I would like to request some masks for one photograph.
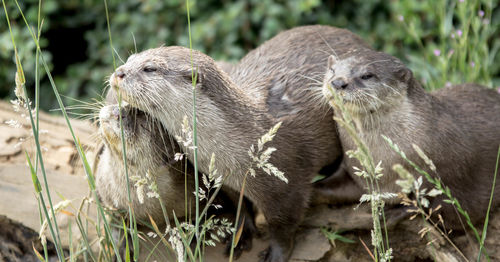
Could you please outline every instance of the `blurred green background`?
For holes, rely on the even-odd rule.
[[[450,84],[472,81],[495,87],[500,86],[500,57],[497,53],[500,46],[500,14],[499,1],[467,1],[459,0],[399,1],[361,0],[339,1],[303,0],[243,0],[239,1],[221,0],[190,0],[193,48],[203,51],[217,60],[237,61],[249,51],[281,31],[296,26],[310,24],[326,24],[346,28],[360,35],[377,49],[388,52],[404,60],[428,89],[438,88]],[[60,93],[66,96],[83,100],[94,98],[101,94],[105,85],[104,81],[113,71],[112,53],[109,42],[104,2],[100,0],[44,0],[42,4],[43,27],[41,45],[45,57],[50,63],[51,70]],[[185,0],[108,0],[112,39],[115,52],[124,60],[133,52],[164,45],[188,45],[186,6]],[[25,71],[27,88],[34,91],[35,46],[23,21],[15,1],[8,1],[6,5],[21,60]],[[13,99],[16,73],[14,51],[3,10],[0,16],[0,98]],[[41,107],[46,110],[58,107],[46,75],[42,73],[41,92]],[[19,4],[31,26],[37,27],[38,0],[19,0]],[[65,103],[69,105],[78,103],[66,97]]]

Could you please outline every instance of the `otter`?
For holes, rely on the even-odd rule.
[[[228,74],[230,75],[234,67],[235,69],[235,64],[230,62],[222,61],[221,61],[217,60],[219,61],[215,61],[216,65],[222,70]]]
[[[173,157],[175,153],[181,152],[178,143],[171,140],[163,126],[146,113],[126,105],[120,108],[116,103],[117,99],[115,92],[111,89],[107,95],[99,114],[99,135],[102,143],[98,153],[94,169],[96,180],[96,188],[100,199],[106,206],[121,210],[128,210],[128,200],[124,162],[123,161],[119,115],[121,111],[126,149],[127,164],[130,181],[130,190],[133,210],[138,221],[142,224],[149,222],[149,215],[160,226],[173,220],[173,213],[178,217],[188,217],[194,214],[195,199],[192,193],[194,189],[194,172],[192,164],[187,160],[177,160]],[[243,199],[240,223],[244,223],[242,235],[234,253],[237,259],[244,251],[251,249],[253,235],[256,231],[253,219],[253,210],[247,199]],[[218,194],[213,203],[223,208],[209,208],[209,216],[223,216],[235,222],[234,210],[237,208],[238,194],[231,189],[224,187]],[[145,179],[140,191],[134,185],[138,179]],[[169,217],[165,219],[159,200],[161,200]],[[225,252],[229,255],[231,244],[227,244]],[[154,190],[148,186],[156,183]]]
[[[120,135],[119,110],[121,111],[126,147],[126,153],[128,172],[130,180],[130,190],[133,210],[138,220],[149,221],[148,214],[158,223],[165,222],[159,200],[155,197],[149,197],[146,195],[158,195],[171,216],[173,210],[177,216],[183,216],[186,210],[185,201],[185,186],[184,163],[180,161],[175,161],[172,156],[180,150],[174,147],[176,143],[171,145],[168,140],[158,139],[164,137],[158,124],[153,123],[144,112],[132,109],[128,106],[120,108],[116,105],[106,105],[100,110],[99,119],[100,124],[99,133],[104,143],[96,171],[96,185],[99,196],[104,203],[117,209],[128,210],[128,201],[125,168],[122,156],[122,147]],[[186,179],[186,187],[190,189],[194,187],[191,168],[188,169],[190,179]],[[147,184],[143,185],[140,191],[134,185],[138,179],[146,179]],[[188,192],[186,201],[188,206],[194,206],[194,196]],[[148,186],[153,183],[157,184],[157,192],[153,192]]]
[[[415,78],[410,70],[398,59],[390,55],[372,50],[361,50],[344,56],[330,56],[322,90],[325,97],[332,102],[332,94],[328,86],[341,96],[345,108],[351,116],[361,138],[369,149],[376,164],[381,160],[384,176],[378,181],[382,191],[391,192],[399,192],[399,187],[394,183],[398,176],[392,169],[393,164],[401,164],[408,170],[414,170],[389,145],[381,135],[388,137],[413,161],[430,174],[438,177],[444,185],[449,187],[452,195],[456,197],[475,223],[485,216],[490,196],[500,140],[500,95],[493,90],[474,84],[464,84],[440,89],[428,94]],[[431,208],[442,204],[441,212],[448,227],[455,229],[461,229],[460,218],[452,205],[440,201],[446,196],[438,196],[431,203]],[[345,165],[350,175],[361,189],[365,184],[363,178],[353,175],[353,166],[360,166],[356,159],[345,158]],[[346,130],[339,126],[339,136],[344,151],[357,149]],[[412,144],[419,146],[435,165],[436,172],[432,171],[413,149]],[[493,203],[498,206],[499,198],[495,197]],[[424,187],[432,188],[428,182]]]
[[[261,255],[261,261],[287,261],[293,248],[294,235],[308,205],[312,189],[311,178],[324,167],[339,160],[342,154],[335,123],[331,118],[333,113],[329,107],[320,102],[321,98],[315,91],[315,86],[320,86],[324,68],[327,64],[327,54],[344,54],[356,48],[368,48],[364,41],[349,31],[327,26],[304,26],[282,32],[246,55],[231,71],[230,76],[214,63],[213,59],[201,52],[178,46],[162,47],[148,50],[130,56],[125,64],[119,67],[110,77],[110,83],[130,105],[146,112],[162,123],[171,135],[182,136],[181,122],[185,115],[192,124],[193,98],[192,75],[196,75],[196,95],[198,154],[198,164],[202,172],[207,172],[212,152],[216,157],[216,166],[220,174],[230,174],[224,183],[236,190],[240,189],[246,173],[253,164],[248,152],[258,139],[279,122],[283,123],[271,143],[265,145],[277,149],[268,161],[286,174],[287,183],[254,167],[256,175],[246,180],[245,194],[263,213],[269,226],[270,245]],[[182,143],[182,150],[188,150]],[[189,154],[191,162],[194,154]]]

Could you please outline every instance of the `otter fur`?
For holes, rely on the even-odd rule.
[[[311,180],[323,167],[337,161],[342,154],[331,109],[323,103],[315,90],[320,84],[329,53],[343,54],[367,46],[361,39],[349,31],[327,26],[304,26],[282,32],[245,56],[231,71],[230,77],[209,57],[200,52],[181,47],[164,47],[147,50],[129,57],[126,63],[118,68],[110,78],[110,83],[130,105],[146,112],[161,122],[171,135],[178,137],[183,135],[181,124],[185,115],[192,124],[193,100],[193,90],[196,91],[197,136],[198,164],[202,172],[207,172],[213,152],[216,157],[215,165],[221,175],[228,175],[225,184],[239,191],[250,166],[256,171],[256,176],[246,178],[245,195],[263,212],[269,226],[271,246],[262,253],[261,261],[287,261],[293,248],[294,235],[308,205],[312,189]],[[283,172],[287,183],[257,167],[248,154],[249,149],[266,133],[280,121],[282,124],[273,140],[265,146],[277,148],[268,161]],[[197,80],[193,89],[193,74]],[[191,150],[181,144],[185,152]],[[189,157],[193,160],[194,154],[190,152]]]
[[[329,101],[333,98],[329,86],[341,97],[345,108],[352,117],[359,136],[368,147],[376,164],[381,161],[384,175],[378,180],[381,190],[387,192],[399,192],[400,188],[394,181],[399,178],[396,172],[392,170],[393,165],[402,164],[407,170],[415,171],[401,156],[392,149],[382,136],[390,138],[406,155],[412,161],[438,179],[451,190],[451,194],[458,199],[461,205],[469,214],[474,224],[483,219],[487,211],[495,169],[496,158],[500,143],[500,94],[490,89],[474,84],[466,84],[443,88],[430,93],[426,92],[414,77],[412,73],[399,59],[384,53],[366,49],[343,56],[330,56],[327,70],[324,78],[323,93]],[[431,207],[443,206],[440,211],[448,227],[458,229],[462,227],[458,214],[452,205],[444,203],[442,194],[432,201]],[[362,189],[366,183],[361,177],[355,176],[353,166],[359,166],[359,161],[345,157],[345,164],[348,172]],[[345,128],[339,127],[339,136],[344,151],[357,149]],[[434,163],[436,171],[431,170],[414,149],[412,144],[417,145]],[[495,196],[492,204],[497,205],[500,199]],[[424,183],[424,187],[431,188],[430,183]]]

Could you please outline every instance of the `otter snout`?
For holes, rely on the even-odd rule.
[[[117,105],[109,105],[102,107],[99,113],[99,120],[101,124],[104,122],[109,122],[118,123],[120,116],[120,110],[121,112],[121,116],[124,123],[128,120],[129,114],[129,110],[125,104],[125,106],[121,108]]]
[[[125,71],[122,67],[120,67],[116,69],[116,70],[110,77],[109,82],[112,88],[117,89],[119,88],[120,81],[126,76]]]
[[[121,78],[119,79],[123,79],[125,76],[125,72],[123,70],[119,69],[117,69],[115,73],[116,77]]]
[[[332,87],[334,87],[336,89],[346,89],[348,87],[348,83],[343,79],[336,79],[331,82]]]

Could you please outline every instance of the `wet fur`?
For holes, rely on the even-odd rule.
[[[272,143],[268,145],[277,148],[269,161],[283,171],[288,179],[288,184],[259,170],[256,177],[248,177],[245,194],[263,211],[270,228],[271,246],[263,255],[262,261],[286,261],[291,254],[294,234],[308,204],[312,188],[310,184],[311,179],[320,169],[342,157],[335,124],[332,120],[332,111],[315,91],[320,85],[329,54],[347,53],[358,47],[367,47],[362,40],[348,31],[326,26],[305,26],[286,31],[269,40],[243,58],[237,66],[231,69],[231,77],[220,69],[211,58],[197,51],[179,47],[165,47],[148,50],[130,57],[124,65],[117,69],[110,81],[130,104],[147,112],[159,120],[172,135],[181,135],[181,123],[185,114],[192,123],[192,90],[191,67],[196,68],[197,82],[196,89],[197,95],[198,163],[202,172],[207,172],[212,152],[216,155],[216,166],[220,174],[230,174],[226,184],[239,191],[245,172],[251,164],[248,154],[249,147],[278,122],[283,123]],[[153,74],[142,71],[149,66],[155,69]],[[122,78],[116,77],[117,72],[125,74]]]

